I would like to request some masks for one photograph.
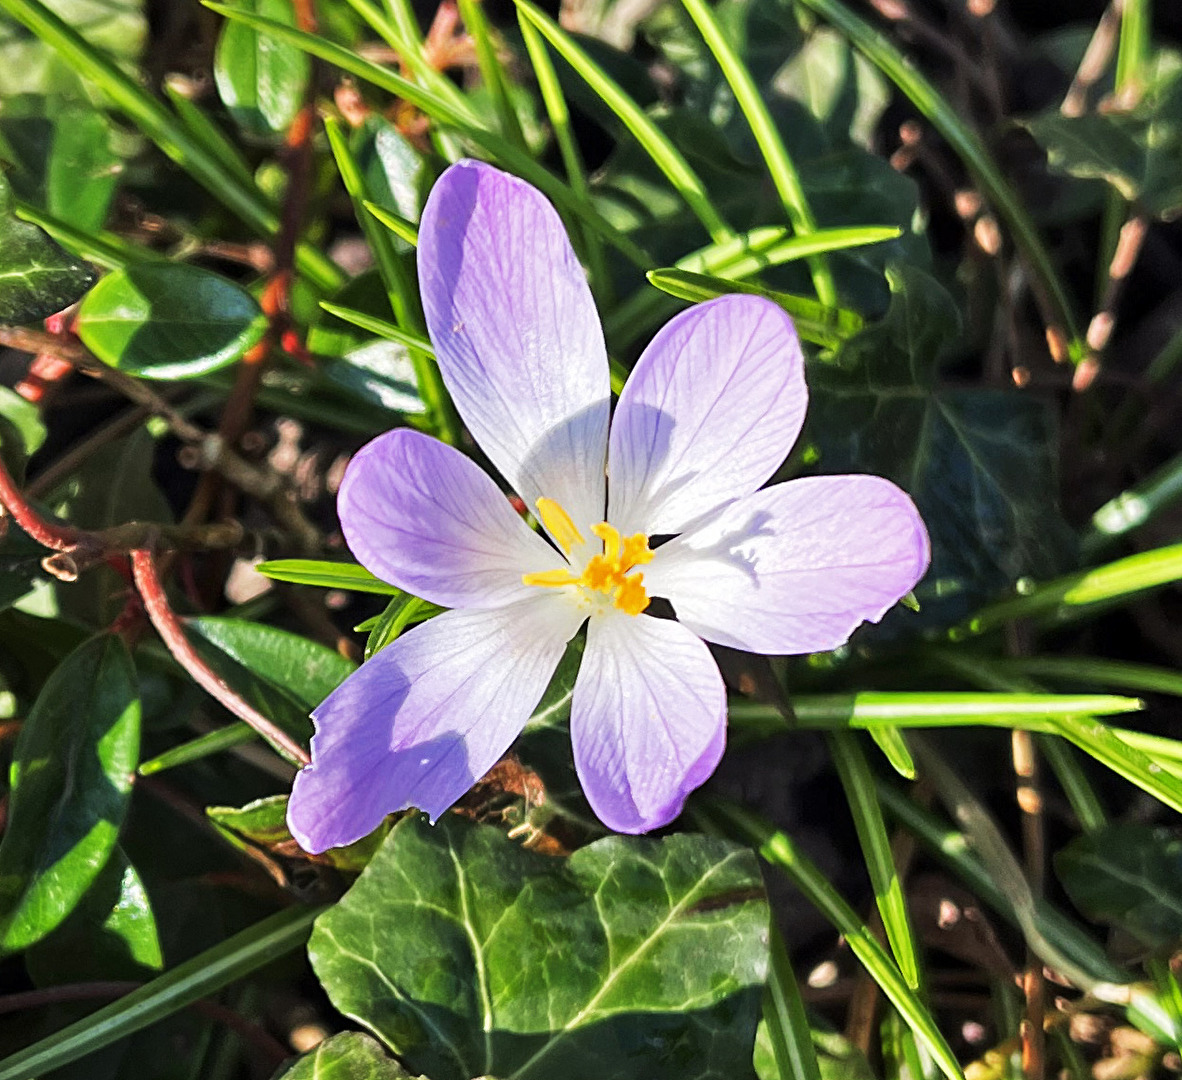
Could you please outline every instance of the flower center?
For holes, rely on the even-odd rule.
[[[577,575],[571,570],[556,570],[525,574],[522,579],[524,584],[545,587],[577,586],[587,600],[610,598],[613,606],[631,615],[638,615],[648,607],[650,601],[643,587],[643,573],[633,571],[636,566],[650,562],[653,557],[645,535],[640,533],[626,538],[606,521],[591,527],[591,531],[603,544],[603,551],[591,556]],[[564,508],[558,502],[543,497],[538,499],[536,504],[539,517],[547,532],[569,558],[576,547],[581,547],[586,541]]]

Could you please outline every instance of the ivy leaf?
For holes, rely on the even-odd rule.
[[[682,833],[662,839],[611,836],[559,860],[524,850],[493,826],[473,825],[448,814],[433,828],[415,815],[401,821],[347,895],[318,919],[308,948],[313,967],[336,1007],[383,1038],[411,1070],[442,1080],[494,1075],[506,1080],[540,1080],[567,1075],[662,1080],[752,1076],[752,1052],[766,970],[768,910],[754,853],[717,838]]]
[[[19,325],[37,321],[62,310],[77,301],[96,280],[96,274],[90,267],[67,252],[36,225],[18,219],[12,211],[12,194],[9,182],[0,175],[0,324]]]
[[[1182,173],[1177,166],[1182,154],[1182,76],[1174,76],[1151,88],[1137,108],[1129,112],[1088,113],[1070,118],[1055,109],[1025,122],[1025,126],[1047,152],[1049,165],[1057,171],[1080,178],[1103,179],[1149,216],[1169,220],[1182,213]]]
[[[69,655],[48,679],[22,727],[12,763],[9,820],[0,845],[0,951],[19,952],[57,928],[73,910],[111,857],[128,802],[138,757],[141,712],[135,671],[125,645],[117,635],[105,634],[90,639]]]
[[[378,1043],[367,1035],[357,1032],[346,1032],[328,1038],[289,1067],[280,1071],[272,1080],[415,1080],[402,1066],[386,1055]]]
[[[893,299],[885,317],[847,340],[833,363],[811,365],[809,433],[820,452],[821,470],[828,473],[865,472],[887,476],[913,496],[932,539],[932,568],[916,592],[923,604],[922,619],[942,621],[960,616],[1024,576],[1049,578],[1068,569],[1074,557],[1074,536],[1057,511],[1056,436],[1052,412],[1040,401],[1016,391],[950,389],[937,385],[938,366],[959,332],[959,317],[951,298],[937,282],[914,267],[898,266],[887,272]]]
[[[267,322],[257,302],[242,288],[218,274],[180,263],[139,264],[108,274],[89,294],[78,312],[76,328],[80,339],[106,364],[146,379],[186,379],[208,374],[232,363],[263,337]]]
[[[1055,871],[1075,906],[1090,919],[1123,929],[1150,946],[1172,946],[1182,939],[1182,834],[1175,830],[1138,824],[1113,824],[1077,838],[1054,856]]]

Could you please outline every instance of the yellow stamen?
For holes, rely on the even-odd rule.
[[[637,573],[623,579],[615,591],[614,606],[630,615],[640,615],[649,605],[650,601],[643,587],[643,573]]]
[[[585,594],[597,593],[610,598],[614,607],[630,615],[638,615],[648,607],[650,602],[643,585],[643,573],[629,573],[637,566],[652,561],[653,553],[643,532],[624,538],[617,529],[605,521],[591,527],[591,531],[603,544],[603,551],[587,560],[580,575],[561,569],[525,574],[522,579],[524,584],[546,587],[578,586]],[[540,498],[537,502],[539,516],[547,531],[569,556],[576,544],[581,545],[585,542],[567,512],[554,500]]]
[[[579,584],[580,580],[567,570],[558,569],[525,574],[522,579],[524,585],[554,587],[572,584]]]
[[[568,513],[558,502],[541,496],[535,503],[538,515],[545,529],[564,552],[570,554],[574,547],[584,543],[584,539]]]

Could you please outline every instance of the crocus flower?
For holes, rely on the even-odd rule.
[[[776,305],[759,297],[733,294],[693,307],[670,320],[642,354],[611,415],[606,345],[587,282],[554,209],[535,188],[490,166],[466,160],[445,171],[426,202],[419,234],[418,267],[426,320],[443,379],[470,434],[507,483],[535,511],[548,540],[529,528],[490,476],[463,453],[414,430],[396,429],[369,442],[350,463],[339,494],[339,515],[349,547],[361,563],[386,582],[450,609],[409,631],[361,666],[316,709],[311,764],[296,777],[287,820],[302,848],[315,852],[357,840],[393,811],[415,806],[436,819],[499,759],[535,709],[569,641],[587,623],[585,648],[571,703],[570,727],[577,773],[595,814],[613,830],[635,834],[667,824],[716,767],[724,750],[726,706],[724,684],[705,641],[768,655],[833,650],[864,620],[877,620],[917,583],[930,561],[926,531],[909,497],[885,479],[869,476],[811,476],[762,489],[797,439],[807,406],[802,354],[791,319]],[[658,596],[670,602],[677,621],[647,613]]]

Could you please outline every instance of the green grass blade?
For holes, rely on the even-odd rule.
[[[766,164],[788,219],[799,237],[815,232],[817,227],[797,171],[750,71],[731,46],[709,6],[702,0],[681,0],[719,65],[746,119]],[[809,257],[809,267],[817,297],[825,306],[834,307],[838,304],[837,290],[831,272],[822,254]]]
[[[769,973],[763,1008],[763,1014],[780,1080],[822,1080],[803,1000],[781,935],[773,920],[769,935]]]
[[[993,160],[981,140],[950,106],[946,97],[920,73],[886,35],[853,13],[839,0],[799,0],[805,6],[831,24],[894,83],[922,115],[926,117],[960,157],[979,188],[1008,226],[1017,246],[1031,270],[1036,294],[1040,296],[1049,325],[1063,334],[1070,358],[1078,363],[1086,354],[1086,345],[1079,332],[1069,294],[1025,207]]]
[[[977,857],[967,836],[909,799],[890,784],[879,782],[878,787],[880,802],[891,817],[910,832],[958,879],[983,902],[1015,925],[1020,925],[1011,900]],[[1036,898],[1031,918],[1038,935],[1028,942],[1037,955],[1050,963],[1050,956],[1066,956],[1071,964],[1087,973],[1089,982],[1121,982],[1129,980],[1128,974],[1109,960],[1105,951],[1077,924],[1041,898]],[[1040,942],[1047,942],[1051,948],[1047,956],[1040,952]]]
[[[912,990],[918,990],[921,984],[920,965],[905,898],[876,794],[873,774],[852,732],[832,732],[829,737],[830,750],[850,808],[879,911],[891,950],[907,984]]]
[[[1086,656],[1054,657],[1041,656],[1029,658],[999,659],[993,662],[998,671],[1005,675],[1030,676],[1068,683],[1077,683],[1129,690],[1139,693],[1160,693],[1182,696],[1182,673],[1152,665]]]
[[[146,248],[128,243],[115,234],[107,232],[92,233],[81,230],[37,207],[19,200],[13,200],[16,216],[39,226],[71,252],[108,269],[119,269],[135,263],[171,261],[166,257]]]
[[[366,210],[382,224],[400,238],[413,247],[418,247],[418,229],[416,224],[401,216],[369,200],[363,200],[363,204]]]
[[[803,339],[833,350],[862,328],[862,320],[857,314],[846,309],[827,308],[812,298],[776,291],[738,281],[707,276],[675,269],[662,269],[649,272],[646,276],[652,285],[672,296],[695,304],[725,294],[742,293],[762,296],[776,303],[791,315],[799,335]]]
[[[1182,778],[1151,759],[1148,755],[1123,740],[1117,732],[1098,720],[1075,717],[1064,717],[1055,721],[1054,730],[1113,771],[1176,811],[1182,813]]]
[[[169,971],[122,998],[0,1062],[0,1080],[28,1080],[64,1066],[132,1034],[274,961],[278,957],[303,946],[310,934],[313,921],[324,908],[296,906],[277,913]]]
[[[474,44],[481,77],[493,101],[502,136],[526,151],[527,147],[518,116],[510,98],[509,83],[480,0],[458,0],[458,7],[461,18]]]
[[[433,347],[428,339],[419,335],[411,334],[384,320],[328,301],[322,301],[320,306],[329,313],[371,332],[378,336],[404,345],[413,350],[417,350],[433,356]]]
[[[363,174],[350,150],[343,130],[334,118],[326,118],[325,127],[333,154],[344,185],[353,203],[356,216],[373,254],[398,324],[407,336],[421,338],[426,331],[416,285],[390,235],[364,206],[369,195]],[[407,350],[414,369],[419,393],[434,423],[435,433],[453,446],[459,438],[459,426],[431,350],[412,345]]]
[[[870,728],[869,734],[887,759],[889,764],[905,779],[914,780],[917,774],[915,764],[903,734],[896,726],[883,726]]]
[[[971,726],[992,726],[1050,731],[1061,717],[1109,715],[1137,711],[1143,707],[1141,700],[1113,695],[949,692],[873,692],[827,695],[803,695],[792,699],[796,728],[824,730],[886,726],[908,728]],[[739,701],[730,706],[730,720],[737,734],[766,735],[784,731],[786,724],[777,709],[754,702]]]
[[[1033,619],[1044,625],[1055,625],[1087,617],[1145,591],[1182,580],[1182,544],[1175,544],[1120,559],[1102,566],[1072,574],[1037,586],[1028,594],[1000,601],[987,606],[970,619],[949,631],[949,638],[955,640],[994,629],[1018,618]]]
[[[715,209],[703,183],[678,149],[631,97],[609,76],[551,19],[527,0],[515,0],[519,11],[546,39],[550,44],[617,116],[692,210],[715,242],[729,238],[733,233]]]
[[[225,17],[253,27],[280,41],[289,43],[406,101],[429,116],[439,125],[453,129],[484,149],[493,160],[539,188],[562,210],[586,223],[627,258],[645,270],[652,265],[652,260],[642,249],[612,226],[587,202],[576,197],[570,189],[530,156],[499,135],[485,129],[466,104],[461,108],[446,98],[324,38],[248,11],[207,0],[203,0],[204,5]],[[29,0],[0,0],[9,3]]]
[[[205,148],[159,101],[38,0],[0,0],[0,8],[58,53],[76,73],[95,84],[160,150],[172,159],[252,229],[266,236],[278,230],[278,213],[257,188],[243,184],[239,176]],[[297,266],[311,280],[328,291],[343,284],[343,273],[326,257],[307,244],[297,250]]]
[[[963,1080],[963,1075],[954,1055],[930,1013],[904,979],[898,968],[880,944],[869,932],[862,920],[807,857],[799,851],[788,836],[750,811],[735,805],[711,799],[708,814],[731,838],[754,846],[766,861],[785,872],[810,903],[842,934],[851,950],[919,1039],[925,1045],[949,1080]]]
[[[142,763],[137,770],[138,775],[147,776],[208,757],[253,740],[259,737],[257,732],[247,724],[240,722],[212,731],[170,749]]]
[[[172,78],[165,78],[163,88],[177,116],[195,140],[201,144],[210,155],[218,160],[228,172],[234,175],[245,188],[249,189],[255,186],[254,176],[246,160],[239,150],[205,113],[186,96]]]
[[[1081,553],[1085,560],[1090,560],[1101,554],[1122,537],[1139,528],[1182,499],[1182,454],[1163,464],[1143,480],[1106,503],[1093,514],[1089,525],[1081,537]]]
[[[1070,805],[1083,831],[1091,832],[1102,828],[1108,821],[1107,815],[1094,790],[1076,760],[1070,747],[1057,737],[1048,735],[1037,735],[1037,747],[1051,768]]]
[[[544,41],[530,21],[519,10],[518,23],[522,37],[571,189],[579,199],[590,200],[583,161],[571,125],[570,116],[565,97]],[[608,293],[611,283],[598,237],[587,229],[580,227],[583,248],[597,300],[604,304],[610,300]]]

